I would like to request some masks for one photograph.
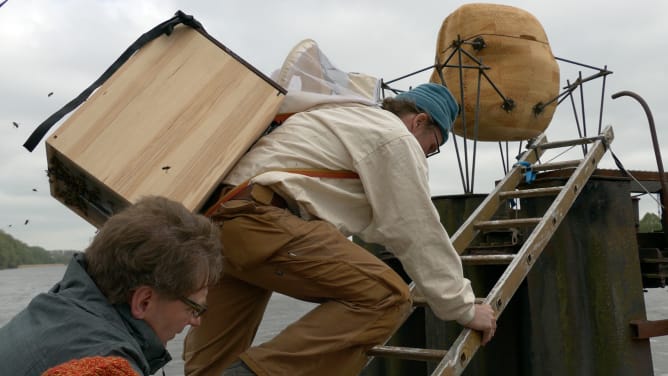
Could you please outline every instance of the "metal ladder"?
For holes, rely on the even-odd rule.
[[[583,187],[589,179],[614,138],[612,128],[608,125],[599,136],[548,143],[545,135],[539,136],[528,148],[518,162],[461,226],[450,239],[460,256],[483,230],[504,229],[523,227],[534,227],[516,254],[494,255],[462,255],[462,262],[467,263],[487,264],[510,263],[486,297],[481,302],[490,304],[499,317],[527,275],[578,196]],[[442,350],[386,346],[375,346],[366,353],[371,357],[391,357],[403,359],[439,362],[432,375],[460,375],[465,369],[480,346],[481,336],[479,332],[464,328],[449,350]],[[554,196],[552,203],[542,217],[500,220],[490,220],[502,203],[511,199],[543,196]],[[530,189],[517,189],[526,173],[556,170],[573,170],[564,186]],[[584,159],[551,163],[537,163],[545,150],[559,148],[577,146],[581,144],[586,152]],[[412,313],[416,305],[424,304],[424,299],[416,295],[415,285],[411,282],[410,289],[414,299],[414,308],[405,316],[404,321]]]

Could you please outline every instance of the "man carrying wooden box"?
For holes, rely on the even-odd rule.
[[[427,157],[435,154],[446,140],[459,107],[445,85],[425,84],[384,101],[382,108],[352,103],[320,106],[293,115],[271,133],[261,138],[224,179],[231,189],[208,213],[220,224],[225,259],[224,273],[219,283],[209,290],[209,311],[199,327],[191,329],[184,343],[185,371],[189,375],[357,375],[366,363],[366,350],[384,341],[398,326],[411,305],[408,287],[394,271],[373,255],[347,238],[354,234],[366,241],[384,245],[396,255],[437,316],[484,332],[483,343],[490,341],[496,326],[493,310],[489,305],[476,305],[469,281],[463,277],[461,263],[431,201],[427,179]],[[268,342],[250,347],[272,291],[320,304]]]

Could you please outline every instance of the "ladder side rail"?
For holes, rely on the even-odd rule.
[[[479,232],[474,226],[475,222],[487,220],[492,217],[502,203],[499,199],[500,192],[508,191],[515,188],[518,184],[522,177],[522,166],[516,165],[504,178],[484,200],[451,237],[452,244],[459,254],[463,253],[468,246]],[[539,148],[526,151],[519,162],[527,162],[533,165],[542,154],[543,150]],[[547,137],[543,134],[534,141],[534,145],[539,145],[547,142]]]
[[[612,140],[612,132],[611,127],[607,126],[604,132],[606,136],[595,143],[586,156],[565,185],[563,190],[557,197],[547,210],[540,224],[538,224],[516,256],[492,289],[484,301],[493,307],[499,316],[526,276],[579,194],[582,188],[594,171],[599,161],[607,150],[607,146]],[[451,347],[446,356],[439,364],[432,375],[461,375],[473,356],[480,346],[481,337],[479,332],[464,328]]]
[[[381,356],[390,357],[407,360],[426,361],[440,361],[446,354],[448,350],[429,349],[402,347],[376,346],[368,351],[369,356]]]

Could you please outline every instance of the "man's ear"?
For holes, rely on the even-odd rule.
[[[149,308],[156,298],[156,293],[154,289],[148,286],[143,285],[136,289],[133,293],[130,299],[130,306],[131,312],[134,318],[139,319],[144,319]]]
[[[416,125],[416,127],[425,127],[430,124],[429,119],[429,115],[423,112],[421,112],[415,116],[414,121]]]

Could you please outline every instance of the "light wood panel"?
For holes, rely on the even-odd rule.
[[[217,42],[187,26],[178,26],[170,36],[163,35],[143,47],[115,73],[49,137],[46,143],[53,195],[97,227],[101,225],[108,215],[146,195],[161,195],[180,202],[193,211],[198,210],[225,175],[269,125],[284,97],[283,90]]]

